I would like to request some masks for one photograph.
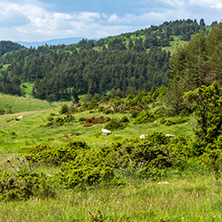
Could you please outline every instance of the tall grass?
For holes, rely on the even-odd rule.
[[[111,187],[102,187],[90,188],[83,190],[68,190],[58,191],[57,197],[53,199],[33,199],[23,202],[0,202],[0,221],[14,222],[15,221],[62,221],[66,222],[75,221],[88,221],[99,214],[100,210],[103,220],[97,221],[120,221],[126,219],[125,221],[184,221],[188,222],[193,221],[221,221],[222,217],[222,210],[221,212],[222,200],[221,185],[212,185],[209,175],[196,175],[196,177],[188,178],[168,178],[169,184],[158,184],[157,181],[154,182],[147,180],[132,179],[126,186],[117,188]]]

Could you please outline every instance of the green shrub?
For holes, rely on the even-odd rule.
[[[99,112],[103,112],[105,109],[105,107],[103,106],[99,106],[98,109]]]
[[[106,109],[102,112],[105,114],[113,114],[115,112],[110,109]]]
[[[58,126],[62,126],[66,124],[70,124],[69,123],[74,121],[75,119],[75,117],[74,116],[70,114],[66,114],[64,117],[60,116],[54,117],[56,118],[51,117],[51,116],[47,118],[49,122],[45,123],[44,126],[45,127],[54,126],[52,125]]]
[[[11,119],[7,119],[6,122],[11,122],[15,120],[15,118],[9,118]]]
[[[69,123],[75,120],[75,117],[73,115],[69,114],[68,114],[63,118],[63,122],[68,123]]]
[[[166,123],[166,119],[165,118],[161,118],[160,120],[160,124],[165,124]]]
[[[73,162],[66,163],[62,165],[61,170],[57,175],[57,176],[66,187],[69,188],[79,187],[86,186],[91,186],[97,184],[106,182],[110,182],[115,176],[114,175],[114,169],[102,163],[97,166],[93,165],[95,164],[89,163],[85,164],[77,163],[75,161]]]
[[[127,116],[123,116],[120,120],[120,122],[125,123],[129,122],[129,120]]]
[[[25,156],[28,160],[32,160],[32,162],[49,164],[50,165],[61,165],[62,162],[65,162],[70,161],[75,159],[79,152],[79,150],[89,150],[89,147],[85,144],[87,143],[83,142],[79,141],[80,142],[71,142],[62,147],[56,148],[44,145],[39,145],[31,148],[27,154]]]
[[[188,121],[190,119],[187,117],[178,117],[178,118],[167,120],[166,120],[164,124],[167,126],[175,125],[176,124],[180,124]]]
[[[140,112],[138,116],[136,118],[133,123],[136,124],[146,123],[153,122],[155,119],[154,115],[152,114],[148,111],[144,111]]]
[[[56,148],[41,145],[31,148],[29,152],[27,153],[26,158],[34,163],[41,163],[60,166],[60,169],[55,176],[60,184],[68,188],[91,186],[98,184],[103,184],[121,185],[125,183],[120,178],[121,174],[130,175],[148,178],[156,179],[160,177],[165,176],[167,172],[175,167],[182,170],[186,165],[186,158],[192,147],[187,141],[185,137],[181,138],[172,139],[159,132],[150,133],[144,140],[138,139],[126,140],[122,142],[115,142],[110,146],[106,146],[99,148],[90,149],[85,142],[75,142],[69,143],[62,147]],[[194,152],[192,155],[195,156]]]
[[[69,109],[67,105],[65,104],[63,105],[62,106],[60,112],[60,114],[64,114],[69,112]]]
[[[0,109],[0,115],[4,115],[5,114],[5,110],[1,108]]]
[[[38,173],[32,170],[32,169],[24,158],[22,158],[18,160],[19,164],[14,164],[14,160],[8,160],[12,167],[13,166],[16,171],[17,172],[12,173],[6,172],[3,173],[0,179],[0,199],[3,200],[25,200],[31,198],[29,197],[34,197],[45,198],[54,196],[55,193],[51,185],[51,183],[50,179],[46,175],[42,173]]]
[[[16,132],[14,131],[10,131],[9,135],[10,134],[12,136],[16,136]]]
[[[168,169],[172,168],[175,162],[176,155],[174,151],[169,149],[170,139],[160,133],[149,134],[146,139],[142,140],[127,140],[121,143],[117,143],[113,144],[111,148],[112,152],[109,155],[107,159],[109,159],[111,165],[125,174],[129,173],[141,176],[154,178],[158,177],[163,176]]]
[[[50,116],[46,118],[48,119],[46,120],[51,121],[55,119],[51,116]]]
[[[111,119],[111,121],[109,121],[109,122],[105,124],[104,128],[108,130],[113,130],[124,129],[126,126],[126,124],[117,120],[118,119]]]
[[[130,114],[132,118],[136,118],[140,113],[140,111],[133,109],[132,108],[129,112],[129,114]]]
[[[114,168],[107,162],[106,158],[110,151],[110,149],[106,150],[90,149],[92,150],[78,150],[78,154],[74,160],[69,162],[62,163],[61,169],[56,176],[59,180],[61,184],[65,185],[66,188],[82,187],[95,185],[96,184],[103,184],[120,185],[124,184],[122,180],[120,180],[118,176],[115,175]]]

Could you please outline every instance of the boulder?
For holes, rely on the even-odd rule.
[[[102,129],[102,135],[105,136],[106,136],[112,133],[111,131],[104,129]]]
[[[147,137],[147,134],[143,134],[139,137],[142,139]]]
[[[159,182],[156,184],[171,184],[169,182],[165,181],[163,182]]]
[[[167,137],[175,138],[175,135],[169,134],[164,135]]]
[[[20,116],[15,119],[20,120],[24,118],[23,116]]]

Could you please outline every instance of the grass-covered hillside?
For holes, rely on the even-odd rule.
[[[0,94],[0,104],[1,114],[5,114],[16,113],[31,111],[43,110],[50,109],[54,106],[58,105],[58,103],[50,104],[49,103],[49,102],[41,100],[28,97],[24,97],[14,96],[4,94]]]
[[[46,126],[53,118],[65,118],[66,114],[55,115],[59,112],[59,107],[53,109],[51,108],[47,110],[23,112],[14,114],[0,115],[0,133],[1,153],[22,153],[25,151],[30,149],[30,147],[41,144],[48,144],[57,147],[74,140],[86,141],[88,145],[95,148],[105,145],[110,145],[114,142],[120,142],[126,139],[134,139],[139,138],[141,134],[148,134],[155,131],[162,132],[165,134],[172,134],[177,136],[182,135],[192,135],[192,130],[189,121],[185,121],[185,123],[167,126],[161,122],[161,118],[158,118],[154,121],[147,123],[138,124],[134,123],[134,118],[129,118],[129,123],[122,129],[113,130],[112,134],[106,137],[102,136],[101,131],[105,124],[106,123],[94,124],[87,123],[84,119],[92,118],[107,117],[111,119],[120,119],[129,115],[117,113],[115,114],[105,114],[97,110],[90,110],[73,114],[74,119],[69,123],[58,125]],[[13,122],[14,119],[21,115],[25,117],[22,120]],[[171,119],[170,117],[165,119]]]

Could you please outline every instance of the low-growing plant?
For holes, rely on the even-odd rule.
[[[111,152],[108,157],[110,162],[113,164],[113,167],[119,169],[122,173],[127,174],[127,173],[134,174],[139,176],[155,178],[159,177],[164,175],[166,171],[174,165],[174,161],[176,157],[175,152],[170,150],[169,146],[170,142],[170,139],[161,133],[155,133],[148,135],[146,139],[140,140],[127,140],[121,143],[117,143],[113,144],[111,149],[116,151]]]
[[[15,118],[9,118],[11,119],[6,119],[6,122],[10,122],[15,121]]]
[[[26,200],[30,198],[31,197],[35,197],[44,198],[51,197],[55,195],[55,192],[51,185],[51,183],[50,179],[46,175],[42,173],[38,173],[31,168],[29,164],[24,157],[20,159],[17,158],[17,161],[13,160],[13,159],[7,161],[13,167],[14,171],[15,172],[3,172],[3,173],[0,179],[0,199],[3,200]]]
[[[60,110],[60,114],[64,114],[69,112],[69,108],[68,105],[64,104],[63,104]]]
[[[0,109],[0,115],[4,115],[5,113],[5,109],[1,108]]]
[[[167,126],[171,126],[172,125],[184,123],[188,121],[190,119],[187,117],[177,117],[179,118],[169,119],[167,120],[163,123]]]
[[[32,147],[25,156],[28,160],[30,160],[34,163],[42,163],[52,165],[61,165],[63,161],[64,162],[67,162],[75,159],[79,152],[79,150],[89,150],[89,148],[85,142],[77,141],[79,142],[71,142],[62,147],[57,148],[45,145],[40,145]]]
[[[63,117],[64,116],[58,116],[54,118],[51,116],[47,118],[49,122],[45,123],[44,125],[45,127],[49,127],[54,125],[55,126],[61,126],[65,124],[68,124],[74,121],[75,119],[75,117],[71,114],[67,114]]]
[[[46,118],[48,119],[46,120],[50,121],[54,120],[53,116],[50,116]]]
[[[146,123],[153,122],[155,120],[155,116],[151,113],[148,111],[144,111],[140,112],[138,116],[136,118],[133,123],[136,124]]]
[[[99,124],[109,122],[111,120],[110,117],[106,117],[100,116],[102,117],[94,118],[96,117],[88,118],[84,118],[84,120],[85,122],[91,124],[89,123],[95,124]]]
[[[125,128],[127,124],[123,122],[118,121],[120,120],[115,119],[111,119],[111,121],[109,121],[109,122],[105,124],[104,128],[108,130],[114,130],[123,129]]]
[[[129,122],[129,120],[127,116],[123,116],[120,120],[120,122],[127,123]]]
[[[103,112],[105,109],[105,107],[103,106],[99,106],[98,109],[99,112]]]

